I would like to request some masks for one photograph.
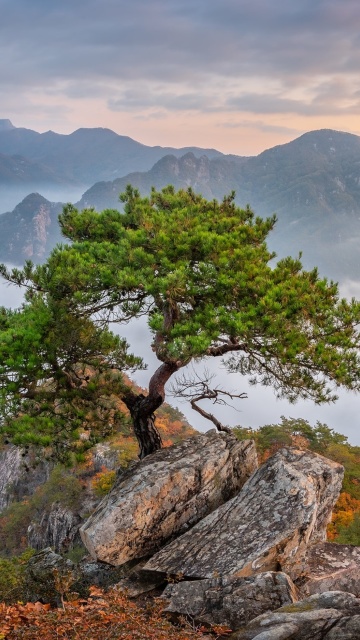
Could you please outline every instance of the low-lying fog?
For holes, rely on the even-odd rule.
[[[45,198],[51,202],[78,202],[88,187],[84,186],[75,187],[72,189],[66,188],[66,196],[64,196],[64,187],[56,187],[49,185],[39,185],[36,187],[32,186],[26,185],[13,187],[1,186],[0,191],[0,215],[13,210],[23,199],[31,193],[38,192]]]
[[[213,358],[207,360],[196,366],[196,371],[202,372],[205,367],[217,375],[213,383],[234,392],[246,392],[249,398],[234,402],[234,408],[208,404],[208,408],[225,424],[255,427],[279,422],[281,416],[307,419],[312,425],[319,421],[347,436],[350,442],[355,445],[360,445],[360,431],[359,398],[357,394],[344,391],[339,391],[339,399],[335,404],[318,406],[309,401],[302,401],[292,405],[285,401],[276,399],[271,388],[251,387],[245,378],[237,374],[228,374],[221,364]],[[143,387],[147,387],[149,377],[159,364],[150,347],[150,333],[146,324],[146,319],[143,318],[121,328],[113,326],[113,330],[120,333],[127,338],[135,354],[141,356],[148,365],[148,370],[135,373],[132,378]],[[213,425],[194,412],[189,404],[169,395],[167,401],[181,410],[186,416],[191,424],[200,431],[206,431]],[[16,307],[21,304],[22,292],[18,288],[8,285],[0,279],[0,306]],[[341,285],[341,294],[346,297],[360,297],[360,282],[348,280]],[[194,370],[190,364],[189,374]]]

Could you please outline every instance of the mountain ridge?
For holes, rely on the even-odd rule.
[[[120,177],[129,171],[150,169],[155,162],[165,155],[172,153],[178,156],[190,151],[198,155],[207,154],[211,157],[224,155],[215,149],[203,149],[196,147],[185,147],[181,149],[157,146],[151,147],[136,141],[128,136],[120,135],[107,128],[80,128],[69,134],[60,134],[50,131],[39,133],[30,129],[14,127],[9,120],[10,125],[0,126],[0,153],[7,155],[21,155],[32,161],[44,164],[63,180],[75,181],[86,189],[96,181]]]
[[[146,196],[153,185],[157,190],[171,183],[178,189],[191,187],[208,199],[221,198],[232,191],[236,190],[236,202],[240,207],[249,204],[256,214],[264,217],[276,212],[279,222],[270,238],[270,248],[275,250],[279,256],[296,255],[302,250],[305,267],[310,268],[316,265],[329,277],[336,279],[343,278],[357,279],[360,265],[357,248],[360,238],[360,136],[326,129],[305,133],[291,142],[264,151],[257,156],[250,157],[217,155],[210,157],[204,154],[199,157],[190,151],[182,155],[168,154],[159,159],[146,171],[134,171],[114,180],[100,180],[87,189],[76,203],[77,208],[93,207],[99,210],[107,208],[121,208],[117,195],[130,183]],[[0,260],[7,260],[8,252],[4,246],[15,243],[11,237],[9,220],[13,214],[7,212],[6,217],[0,216]],[[58,237],[56,215],[48,227],[49,238],[47,247]],[[21,263],[25,256],[18,240],[17,263]],[[5,219],[7,231],[3,232]]]

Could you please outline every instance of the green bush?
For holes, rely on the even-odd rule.
[[[27,596],[24,579],[24,575],[27,563],[30,558],[35,552],[31,549],[27,549],[21,556],[8,559],[4,559],[0,558],[0,602],[4,602],[9,604],[18,601],[26,600]]]
[[[23,500],[25,501],[12,503],[4,510],[0,516],[0,550],[1,556],[10,556],[22,553],[28,547],[27,538],[27,529],[31,522],[34,512],[34,510],[29,500]]]
[[[337,543],[344,544],[348,544],[358,546],[360,545],[360,513],[355,513],[354,517],[350,524],[346,526],[340,527],[338,536],[335,541]]]

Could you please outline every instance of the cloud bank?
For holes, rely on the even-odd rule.
[[[312,128],[331,127],[360,133],[356,120],[360,105],[360,5],[354,0],[302,0],[298,3],[262,0],[136,0],[84,0],[50,3],[43,0],[3,0],[1,4],[0,47],[0,91],[1,117],[11,117],[17,126],[31,126],[43,130],[54,124],[55,130],[68,132],[77,126],[110,126],[123,133],[146,132],[155,139],[154,124],[160,137],[166,136],[169,145],[181,126],[183,136],[208,131],[208,146],[215,146],[209,136],[231,140],[231,127],[240,128],[239,136],[246,131],[272,141],[276,129],[283,129],[279,141]]]

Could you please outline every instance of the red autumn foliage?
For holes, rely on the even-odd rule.
[[[106,593],[96,587],[92,587],[90,597],[86,600],[76,600],[64,603],[64,608],[51,609],[49,605],[38,603],[17,604],[12,606],[0,604],[0,640],[90,640],[158,640],[215,640],[215,638],[226,637],[230,631],[224,627],[214,627],[209,636],[209,631],[203,628],[195,628],[186,622],[184,627],[174,627],[162,614],[162,605],[156,602],[141,607],[133,601],[129,600],[124,593],[113,589]]]

